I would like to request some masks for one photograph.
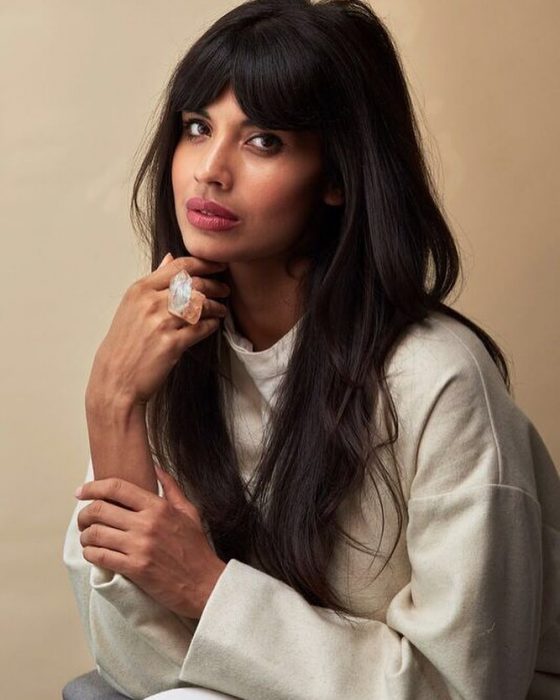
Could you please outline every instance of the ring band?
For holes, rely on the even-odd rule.
[[[203,306],[206,296],[202,293],[192,288],[192,278],[184,269],[173,276],[170,282],[168,300],[168,309],[169,313],[180,318],[190,324],[196,324],[200,318]]]

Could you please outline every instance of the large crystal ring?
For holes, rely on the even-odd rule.
[[[172,277],[169,287],[168,306],[168,311],[172,314],[186,321],[190,324],[196,324],[200,318],[204,302],[206,298],[204,294],[192,288],[192,278],[184,269]]]

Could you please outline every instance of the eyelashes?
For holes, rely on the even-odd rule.
[[[281,150],[284,144],[278,136],[274,134],[266,132],[262,132],[250,138],[250,140],[261,139],[268,139],[272,140],[272,146],[257,149],[265,153],[275,153]],[[205,135],[203,134],[194,134],[190,133],[190,127],[194,124],[202,124],[203,126],[207,126],[203,120],[195,118],[182,119],[182,132],[187,140],[192,140],[198,136]]]

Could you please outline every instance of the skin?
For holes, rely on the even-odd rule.
[[[289,278],[283,264],[289,247],[301,236],[320,203],[339,205],[343,201],[341,193],[324,184],[320,143],[317,133],[263,130],[253,126],[240,126],[246,116],[228,86],[216,101],[206,107],[210,119],[196,112],[182,112],[183,124],[188,119],[197,119],[185,127],[172,159],[172,182],[177,220],[187,250],[196,257],[227,263],[229,268],[223,280],[231,287],[230,306],[236,327],[253,343],[255,352],[268,348],[289,331],[299,319],[298,281],[309,265],[306,259],[299,260],[295,267],[296,279]],[[194,195],[214,200],[230,209],[241,219],[241,223],[228,231],[211,233],[197,228],[187,220],[186,201]],[[283,144],[279,149],[278,138]]]
[[[127,577],[165,607],[181,615],[192,618],[200,617],[209,596],[226,565],[215,553],[202,526],[198,512],[173,479],[154,465],[147,438],[145,417],[146,401],[155,392],[186,349],[219,328],[219,318],[227,309],[213,298],[228,295],[221,282],[206,278],[224,267],[192,257],[173,258],[167,254],[157,270],[135,282],[124,294],[109,329],[96,354],[86,392],[86,415],[95,479],[83,485],[76,497],[90,502],[80,509],[77,520],[84,559],[91,563]],[[207,296],[201,318],[194,326],[169,313],[167,306],[169,285],[173,275],[183,270],[189,273],[197,290]],[[165,490],[163,496],[158,495],[156,475]]]
[[[228,88],[208,109],[211,118],[183,112],[183,118],[198,118],[183,133],[172,160],[172,181],[177,219],[189,256],[173,260],[169,254],[157,270],[133,285],[122,300],[109,331],[97,353],[87,390],[88,426],[96,479],[83,485],[76,497],[91,502],[79,511],[78,521],[85,560],[125,576],[165,607],[184,617],[199,618],[213,589],[226,565],[211,548],[197,510],[170,476],[155,467],[165,497],[158,496],[145,431],[145,404],[186,348],[220,327],[215,318],[223,315],[226,307],[211,299],[229,294],[218,281],[203,278],[217,269],[212,261],[226,264],[224,280],[230,287],[230,309],[238,330],[253,343],[255,351],[267,349],[290,330],[299,318],[298,282],[309,264],[304,258],[295,265],[295,280],[286,273],[284,264],[289,249],[306,230],[320,204],[341,205],[342,193],[324,185],[320,144],[317,134],[309,132],[264,131],[252,126],[239,126],[246,117]],[[193,286],[207,296],[202,321],[191,327],[167,312],[168,287],[172,275],[185,268],[193,278]],[[231,231],[210,233],[194,227],[186,218],[186,200],[194,195],[212,199],[231,209],[242,221]]]
[[[196,507],[185,497],[180,487],[170,475],[155,466],[157,476],[164,490],[164,498],[125,480],[116,478],[102,479],[86,483],[75,492],[78,499],[94,501],[80,511],[77,519],[84,558],[89,562],[126,576],[155,600],[176,614],[193,619],[200,618],[209,597],[226,564],[218,558],[209,543]]]

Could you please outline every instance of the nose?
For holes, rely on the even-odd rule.
[[[214,183],[218,182],[227,187],[231,185],[232,177],[232,166],[231,159],[228,155],[225,143],[216,140],[212,143],[207,143],[199,146],[198,154],[199,160],[194,172],[195,181],[203,183]]]

